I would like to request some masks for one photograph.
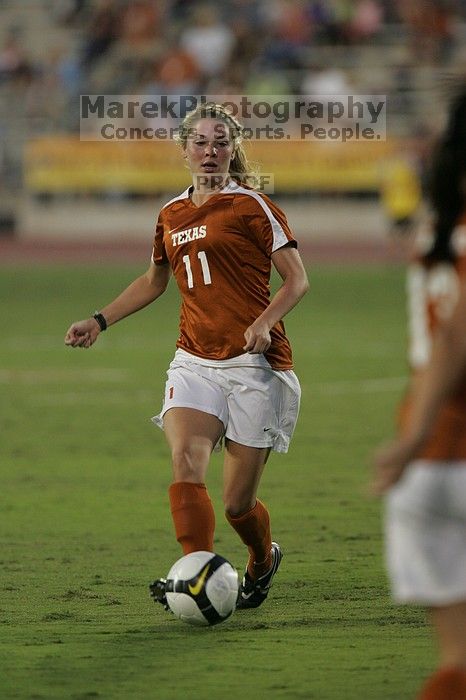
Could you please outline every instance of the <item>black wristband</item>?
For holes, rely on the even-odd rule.
[[[101,313],[97,312],[93,313],[93,317],[97,322],[99,326],[101,331],[105,331],[107,328],[107,322],[105,318]]]

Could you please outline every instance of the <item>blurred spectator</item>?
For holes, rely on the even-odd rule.
[[[352,18],[354,9],[353,3],[348,0],[333,0],[329,3],[321,2],[315,2],[312,4],[311,11],[314,17],[320,24],[320,33],[323,39],[328,41],[333,44],[344,44],[348,43],[350,35],[349,28],[349,24]]]
[[[189,15],[193,5],[193,0],[170,0],[170,20],[176,23],[181,23],[186,24],[186,19]]]
[[[357,42],[370,40],[374,37],[381,31],[383,18],[383,10],[380,4],[375,0],[358,0],[355,4],[354,13],[349,24],[350,36],[353,42]]]
[[[280,35],[280,29],[275,29],[268,37],[258,58],[261,67],[270,70],[281,70],[286,71],[301,69],[301,60],[300,53],[297,47],[287,39]]]
[[[264,29],[262,18],[260,14],[260,3],[246,0],[232,0],[225,16],[233,36],[233,42],[228,65],[225,72],[226,81],[239,82],[244,85],[251,70],[251,65],[258,55],[267,39],[267,35]]]
[[[245,77],[250,69],[251,64],[261,50],[264,41],[255,33],[251,33],[250,26],[245,18],[238,18],[231,23],[231,28],[234,38],[233,48],[230,57],[230,65],[236,65],[240,64],[245,68]]]
[[[80,63],[78,59],[77,52],[57,46],[50,49],[47,55],[43,68],[45,76],[43,82],[49,86],[47,92],[51,89],[55,89],[67,95],[72,96],[79,94],[80,89],[83,77]]]
[[[337,68],[332,68],[315,66],[304,74],[301,85],[301,93],[307,95],[340,95],[351,94],[354,92],[354,88],[351,84],[344,70]]]
[[[193,59],[206,79],[212,78],[220,75],[227,65],[232,51],[234,39],[233,34],[229,28],[220,18],[217,7],[210,4],[201,4],[194,7],[192,15],[192,22],[181,32],[180,45]]]
[[[12,80],[24,78],[28,76],[32,78],[33,69],[32,64],[27,57],[24,51],[20,45],[14,33],[7,35],[0,53],[0,82],[8,82]]]
[[[325,28],[331,24],[333,16],[331,4],[322,0],[314,0],[308,4],[307,10],[310,16],[313,27],[318,36],[323,36],[325,33]]]
[[[260,70],[252,73],[248,79],[245,86],[245,93],[249,95],[286,95],[291,93],[291,88],[290,83],[286,75],[278,71],[272,71]]]
[[[81,14],[86,10],[87,0],[55,0],[52,9],[53,16],[58,24],[62,24],[68,26],[72,26],[79,18]]]
[[[273,0],[269,3],[262,3],[260,15],[263,26],[262,34],[263,38],[262,45],[258,54],[255,68],[260,74],[267,73],[266,81],[270,82],[272,72],[281,72],[277,79],[281,84],[288,83],[287,92],[291,92],[291,74],[300,70],[302,66],[301,50],[308,42],[311,36],[312,30],[311,16],[306,10],[306,3],[289,0]],[[260,80],[261,76],[256,76]]]
[[[159,33],[160,17],[160,3],[157,4],[154,0],[133,0],[127,4],[122,13],[121,20],[121,39],[128,44],[139,47],[144,47],[154,39]]]
[[[403,61],[393,65],[392,72],[394,89],[390,99],[391,105],[401,113],[409,115],[413,112],[414,106],[413,97],[415,89],[416,80],[415,75],[415,68],[411,62],[407,61]]]
[[[141,0],[119,3],[115,0],[103,0],[105,10],[109,12],[107,27],[109,31],[107,38],[111,40],[105,51],[105,60],[97,60],[89,72],[87,91],[129,94],[145,85],[154,85],[154,65],[164,57],[166,49],[165,41],[160,39],[158,35],[162,33],[161,26],[164,2],[157,3],[152,0]],[[110,23],[110,15],[113,19]]]
[[[297,0],[279,0],[275,4],[275,9],[273,15],[271,15],[271,22],[274,34],[281,40],[293,47],[306,45],[309,41],[312,35],[312,15],[308,10],[307,3]]]
[[[200,69],[190,53],[179,48],[175,48],[163,56],[156,72],[156,83],[161,94],[196,94],[200,77]]]
[[[420,0],[398,0],[397,4],[400,17],[407,27],[410,41],[410,47],[414,61],[423,62],[446,63],[450,60],[454,46],[455,6],[448,0]]]
[[[261,15],[261,2],[248,0],[230,0],[227,2],[223,3],[224,18],[230,26],[232,22],[239,20],[245,22],[249,26],[250,32],[256,36],[256,39],[259,39],[258,32],[262,26]]]
[[[90,68],[96,60],[105,54],[116,39],[119,33],[119,11],[115,0],[98,0],[98,1],[90,18],[86,30],[86,37],[83,49],[83,64],[85,68]]]

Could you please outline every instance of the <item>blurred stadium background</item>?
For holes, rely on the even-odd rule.
[[[385,143],[325,144],[276,143],[259,154],[263,172],[274,172],[276,196],[284,207],[298,236],[316,252],[327,249],[337,257],[341,242],[367,252],[396,255],[387,235],[395,221],[409,220],[420,213],[420,192],[425,189],[426,166],[436,134],[442,126],[451,86],[466,73],[466,0],[329,0],[230,0],[214,3],[183,0],[0,0],[0,248],[4,260],[29,252],[50,254],[54,245],[77,247],[118,242],[125,254],[150,243],[153,221],[160,204],[185,186],[186,175],[172,144],[85,143],[79,141],[79,94],[386,94],[388,98],[388,137]],[[182,182],[173,182],[173,172],[178,172]],[[168,160],[165,146],[172,146]]]

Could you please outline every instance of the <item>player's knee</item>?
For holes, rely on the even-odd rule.
[[[226,514],[231,517],[238,517],[242,515],[253,508],[257,499],[250,494],[230,493],[225,493],[223,499]]]
[[[197,483],[202,481],[204,472],[203,465],[199,464],[199,460],[189,447],[177,447],[172,450],[172,463],[174,476],[176,481],[185,481]]]
[[[193,481],[196,474],[196,468],[192,453],[189,448],[177,447],[172,450],[172,458],[173,472],[177,481]]]

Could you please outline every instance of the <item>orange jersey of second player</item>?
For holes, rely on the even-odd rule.
[[[440,263],[427,268],[420,260],[413,262],[408,272],[408,300],[410,351],[410,362],[413,374],[413,380],[422,373],[430,358],[433,336],[438,325],[450,316],[457,302],[459,287],[466,279],[466,215],[460,221],[452,236],[452,246],[457,256],[455,265]],[[425,459],[445,461],[466,460],[466,373],[452,397],[446,401],[440,411],[428,441],[418,456]],[[409,390],[400,412],[401,427],[403,428],[410,410],[411,399]]]
[[[177,346],[199,357],[212,360],[225,360],[244,354],[244,332],[268,306],[270,297],[271,254],[285,245],[296,245],[284,214],[267,196],[231,181],[224,188],[199,207],[192,203],[189,188],[162,208],[157,223],[152,258],[155,264],[170,264],[182,297],[179,335]],[[292,354],[283,323],[279,322],[270,330],[272,345],[264,355],[273,369],[292,369]]]

